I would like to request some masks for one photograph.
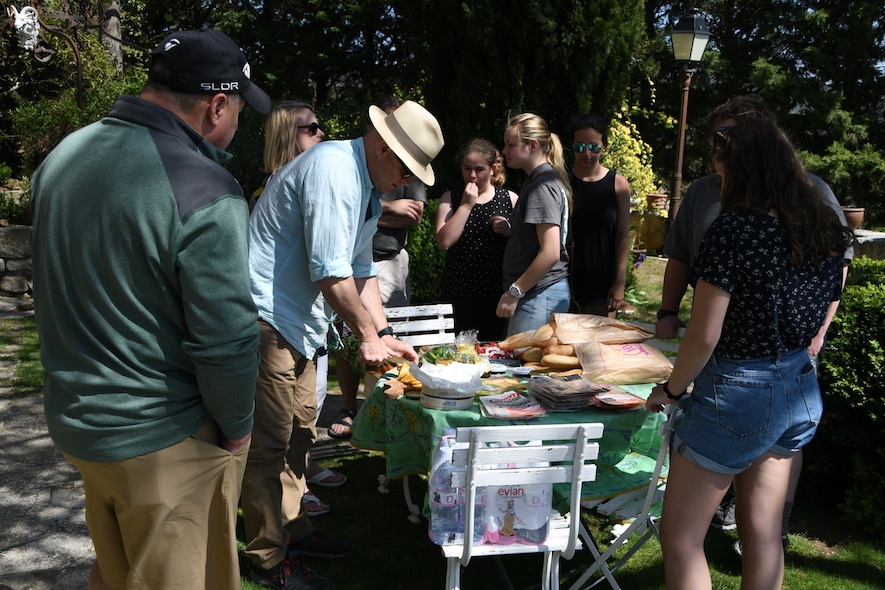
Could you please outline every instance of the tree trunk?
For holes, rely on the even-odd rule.
[[[122,38],[120,14],[120,3],[116,0],[112,0],[108,6],[106,11],[103,15],[99,15],[101,23],[100,33],[103,44],[107,47],[111,61],[116,67],[118,73],[122,73],[123,67],[122,42]]]

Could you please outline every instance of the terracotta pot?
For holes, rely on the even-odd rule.
[[[648,209],[652,209],[656,208],[659,209],[665,209],[668,197],[666,194],[647,194],[646,197]]]
[[[865,208],[855,207],[841,206],[849,228],[853,231],[859,228],[864,218]]]

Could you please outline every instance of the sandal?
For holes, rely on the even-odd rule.
[[[309,493],[305,493],[302,498],[302,507],[309,517],[321,516],[329,513],[331,509],[328,505],[324,503],[316,496]]]
[[[338,419],[333,422],[328,429],[328,433],[330,437],[341,440],[346,440],[351,438],[353,433],[352,432],[353,422],[357,413],[356,410],[341,408]],[[332,428],[332,426],[337,424],[346,427],[346,430],[339,432],[335,432]]]
[[[338,487],[344,484],[347,480],[346,476],[340,473],[332,471],[328,469],[323,469],[314,475],[314,476],[306,478],[308,483],[309,484],[324,487]]]

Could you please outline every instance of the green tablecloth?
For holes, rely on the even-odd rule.
[[[601,422],[604,426],[604,433],[601,439],[596,481],[585,483],[582,492],[582,500],[611,497],[647,486],[653,471],[661,441],[657,427],[664,419],[663,414],[648,413],[644,408],[623,413],[593,408],[577,412],[556,412],[527,421],[505,421],[482,417],[477,401],[468,411],[427,409],[417,400],[403,397],[397,400],[388,400],[381,387],[386,379],[382,379],[367,396],[354,421],[352,443],[354,447],[385,452],[387,475],[391,480],[417,474],[427,475],[431,466],[433,452],[444,428],[486,425]],[[627,386],[623,388],[644,398],[650,394],[653,384]]]

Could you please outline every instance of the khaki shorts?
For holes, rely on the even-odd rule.
[[[149,454],[115,462],[91,462],[64,455],[80,472],[84,482],[86,498],[86,519],[104,581],[112,588],[122,590],[239,590],[241,584],[236,543],[236,520],[238,503],[249,444],[232,454],[218,446],[219,434],[217,426],[209,422],[192,436],[170,447]]]

